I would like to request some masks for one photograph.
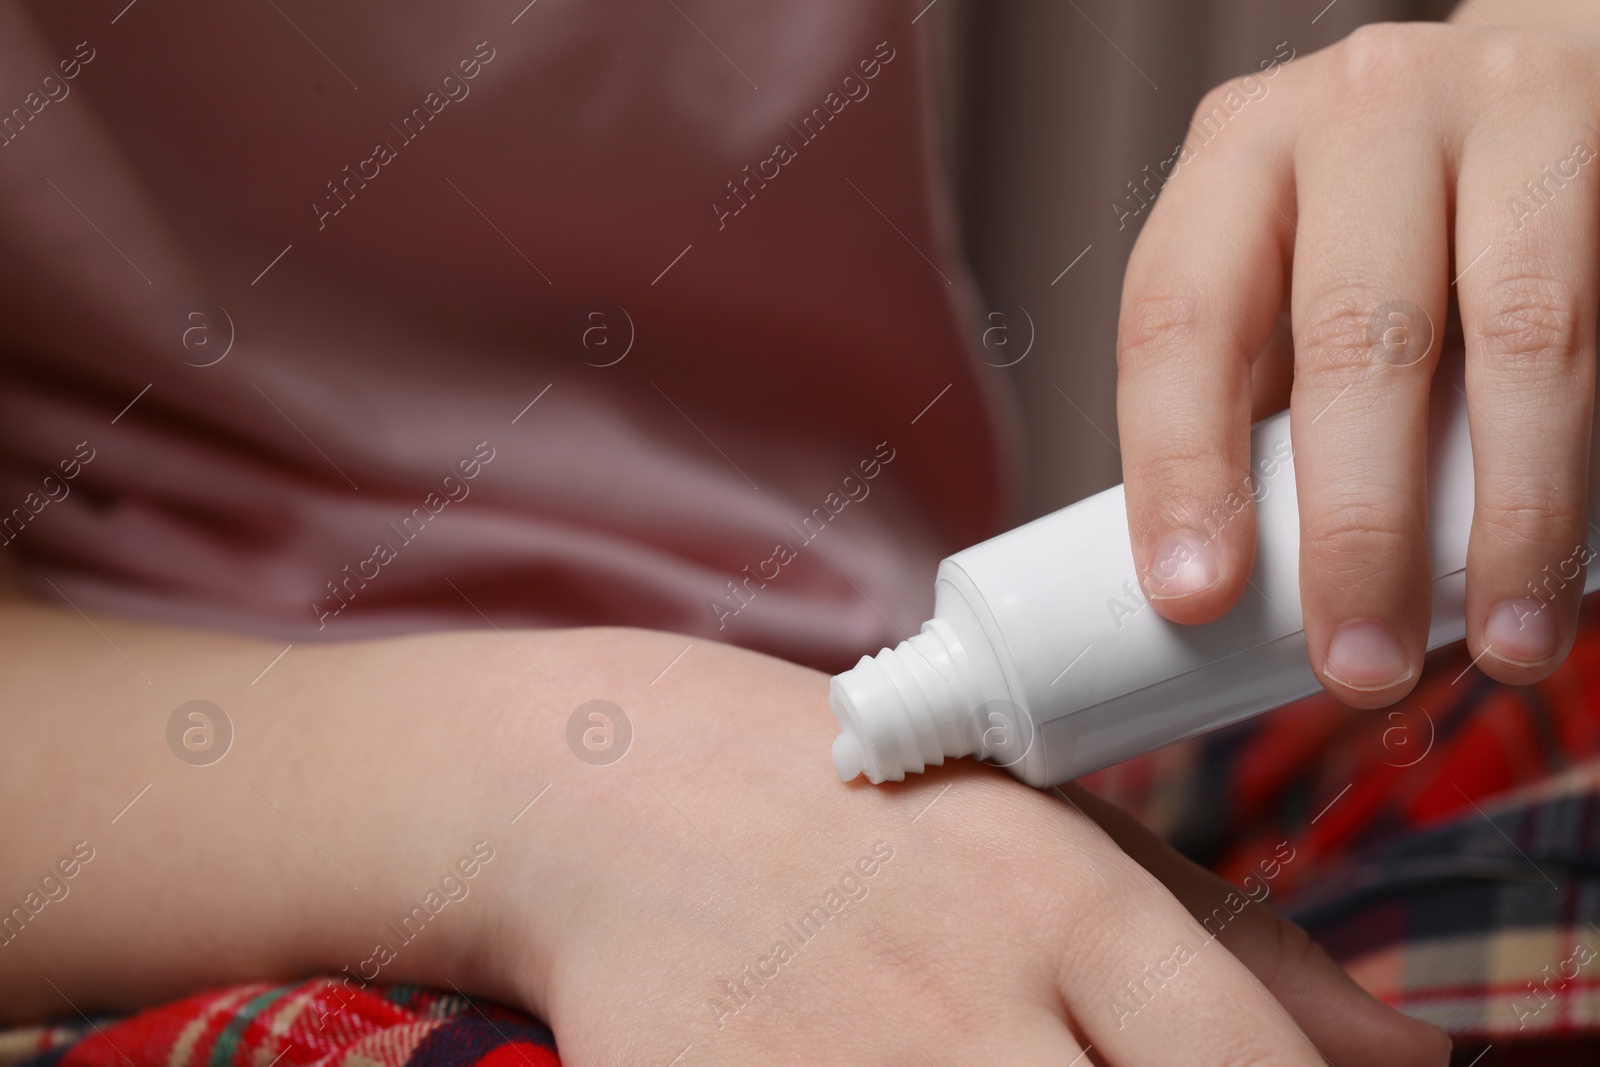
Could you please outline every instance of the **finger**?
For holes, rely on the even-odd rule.
[[[1072,825],[1090,837],[1079,849],[1092,856],[1103,890],[1097,899],[1078,895],[1062,941],[1071,948],[1061,965],[1061,989],[1077,1033],[1108,1063],[1131,1065],[1158,1064],[1182,1067],[1221,1067],[1238,1063],[1269,1063],[1300,1067],[1324,1064],[1324,1058],[1259,980],[1191,917],[1174,897],[1149,873],[1106,838],[1105,832],[1080,812]]]
[[[1359,987],[1302,929],[1279,916],[1266,905],[1272,894],[1272,882],[1295,857],[1293,847],[1282,847],[1238,888],[1184,857],[1125,812],[1083,788],[1071,785],[1063,787],[1072,802],[1105,830],[1122,850],[1158,879],[1208,932],[1216,933],[1224,947],[1266,985],[1267,989],[1303,1029],[1309,1039],[1335,1067],[1438,1067],[1447,1060],[1451,1043],[1442,1030],[1399,1013]]]
[[[1378,125],[1383,143],[1374,146],[1371,116],[1359,94],[1348,109],[1328,118],[1296,147],[1296,188],[1300,206],[1291,303],[1297,349],[1291,423],[1300,517],[1300,583],[1307,649],[1319,679],[1336,698],[1359,707],[1379,707],[1402,697],[1416,682],[1425,650],[1431,594],[1425,537],[1428,394],[1440,346],[1436,324],[1444,324],[1448,283],[1447,178],[1443,146],[1419,116],[1410,128],[1403,113]]]
[[[1600,135],[1581,121],[1570,120],[1560,128],[1528,129],[1523,125],[1477,136],[1460,175],[1457,261],[1482,253],[1457,283],[1466,345],[1466,380],[1474,469],[1475,508],[1468,551],[1467,632],[1479,668],[1500,681],[1523,684],[1539,680],[1559,665],[1574,641],[1588,549],[1587,508],[1600,247],[1597,204]]]
[[[1215,619],[1236,600],[1250,574],[1255,548],[1254,500],[1249,488],[1250,364],[1269,342],[1282,302],[1285,237],[1281,220],[1254,190],[1278,186],[1286,174],[1265,123],[1241,121],[1193,154],[1166,186],[1132,254],[1125,279],[1118,337],[1118,414],[1131,540],[1147,597],[1163,616],[1182,623]],[[1200,107],[1205,115],[1217,104],[1215,92]],[[1227,506],[1243,496],[1242,510]]]

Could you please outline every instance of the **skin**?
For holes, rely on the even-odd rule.
[[[494,851],[467,886],[381,973],[381,981],[450,986],[520,1005],[551,1021],[568,1064],[795,1061],[853,1063],[1440,1065],[1449,1054],[1444,1035],[1376,1003],[1261,899],[1238,909],[1215,941],[1198,923],[1239,894],[1082,789],[1036,792],[989,768],[955,764],[899,786],[841,785],[832,773],[823,675],[706,641],[683,651],[682,637],[630,630],[457,633],[293,650],[263,674],[280,647],[236,636],[153,626],[15,598],[0,606],[0,907],[19,901],[81,839],[96,850],[57,900],[0,949],[0,1020],[136,1007],[217,983],[284,979],[362,966],[377,939],[480,840]],[[1443,323],[1451,248],[1494,247],[1460,285],[1481,503],[1473,531],[1470,641],[1482,652],[1490,609],[1579,536],[1593,377],[1594,169],[1588,168],[1521,230],[1506,230],[1505,190],[1564,154],[1596,109],[1580,88],[1596,58],[1576,5],[1483,3],[1472,5],[1506,30],[1380,26],[1281,70],[1270,98],[1186,167],[1154,208],[1130,267],[1120,356],[1129,502],[1136,548],[1148,562],[1168,533],[1210,510],[1244,472],[1245,427],[1284,381],[1289,345],[1268,342],[1289,312],[1309,642],[1320,651],[1344,621],[1369,619],[1393,630],[1414,679],[1422,642],[1420,410],[1439,344],[1410,366],[1373,368],[1350,338],[1358,312],[1403,297]],[[768,957],[774,941],[876,848],[890,850],[853,899],[733,1011],[723,983]],[[1253,523],[1230,524],[1207,589],[1153,600],[1167,617],[1196,622],[1226,609],[1248,573]],[[166,747],[172,709],[200,696],[226,709],[237,736],[223,761],[195,768]],[[597,695],[628,709],[635,739],[620,762],[595,767],[567,747],[568,716]],[[1546,610],[1561,627],[1549,658],[1518,664],[1489,651],[1479,666],[1508,681],[1539,678],[1571,644],[1571,596]],[[1182,942],[1185,962],[1129,1013],[1113,1004]],[[1400,696],[1412,682],[1359,689],[1337,681],[1314,652],[1314,664],[1336,695],[1372,706]],[[1141,434],[1136,413],[1154,410],[1164,434]],[[1348,386],[1336,415],[1308,421]],[[1556,90],[1519,64],[1547,70]]]
[[[1203,523],[1248,476],[1250,420],[1289,406],[1299,496],[1302,600],[1310,661],[1328,692],[1355,707],[1381,707],[1406,696],[1420,676],[1431,610],[1426,546],[1426,404],[1442,351],[1449,301],[1460,303],[1476,497],[1467,564],[1467,635],[1477,666],[1494,679],[1524,685],[1549,675],[1573,646],[1582,581],[1549,592],[1542,576],[1584,561],[1600,256],[1600,163],[1600,133],[1600,14],[1592,4],[1471,1],[1447,24],[1374,25],[1276,70],[1266,93],[1241,81],[1218,86],[1196,110],[1197,124],[1234,91],[1256,94],[1222,133],[1192,149],[1150,214],[1127,268],[1119,334],[1119,412],[1131,534],[1153,604],[1168,619],[1193,624],[1221,616],[1242,592],[1254,557],[1255,522],[1230,522],[1208,541]],[[1539,203],[1522,183],[1543,180],[1545,165],[1566,179]],[[1393,300],[1421,309],[1394,320],[1381,312]]]
[[[137,1007],[217,984],[372,970],[373,946],[481,839],[494,853],[378,978],[456,988],[522,1006],[552,1023],[566,1064],[665,1063],[691,1045],[683,1064],[790,1063],[798,1047],[810,1062],[1068,1064],[1091,1042],[1090,1062],[1137,1065],[1271,1063],[1438,1067],[1449,1046],[1441,1033],[1378,1004],[1270,907],[1271,880],[1249,885],[1254,901],[1177,855],[1126,815],[1077,788],[1044,793],[965,760],[899,786],[843,785],[832,772],[825,675],[763,656],[698,640],[685,655],[682,636],[630,630],[457,633],[293,649],[261,676],[281,646],[235,636],[178,630],[19,600],[0,605],[0,672],[8,738],[0,754],[0,899],[9,909],[81,839],[95,850],[58,899],[0,949],[0,1021]],[[225,709],[236,735],[222,760],[200,768],[175,759],[164,734],[174,707],[201,696]],[[622,760],[600,767],[578,759],[565,740],[571,710],[600,695],[628,710],[634,739]],[[1135,1010],[1118,1017],[1111,1002],[1182,941],[1193,954]],[[735,1011],[723,984],[769,955],[778,938],[799,946]],[[804,943],[786,930],[848,876],[841,909]],[[1192,916],[1229,915],[1208,932]]]

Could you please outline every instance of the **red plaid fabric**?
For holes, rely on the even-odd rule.
[[[78,1020],[65,1025],[0,1034],[0,1065],[7,1067],[232,1067],[559,1067],[550,1030],[524,1014],[452,994],[401,987],[353,990],[329,978],[282,986],[254,985],[203,993],[120,1020]]]

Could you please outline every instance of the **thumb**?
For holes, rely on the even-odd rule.
[[[1444,1067],[1450,1059],[1451,1042],[1442,1030],[1399,1013],[1362,989],[1307,933],[1266,906],[1262,895],[1253,900],[1238,888],[1178,853],[1127,813],[1081,787],[1068,784],[1058,792],[1103,828],[1123,851],[1161,881],[1186,909],[1261,981],[1333,1067]]]

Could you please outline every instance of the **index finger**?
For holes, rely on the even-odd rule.
[[[1095,836],[1102,847],[1090,851],[1105,891],[1079,909],[1065,928],[1070,952],[1061,965],[1061,987],[1078,1032],[1106,1063],[1171,1067],[1219,1067],[1241,1063],[1312,1067],[1329,1062],[1255,975],[1222,945],[1220,935],[1203,928],[1154,876],[1118,848],[1112,838],[1063,793],[1076,810],[1075,834]]]
[[[1198,149],[1165,188],[1134,250],[1125,278],[1118,342],[1118,418],[1130,535],[1146,595],[1161,615],[1178,622],[1203,622],[1218,617],[1235,602],[1249,577],[1255,549],[1254,499],[1250,481],[1251,364],[1270,339],[1284,300],[1287,222],[1271,204],[1289,201],[1288,158],[1276,145],[1236,124],[1231,141],[1220,136]],[[1209,114],[1217,93],[1201,104],[1200,116]]]

